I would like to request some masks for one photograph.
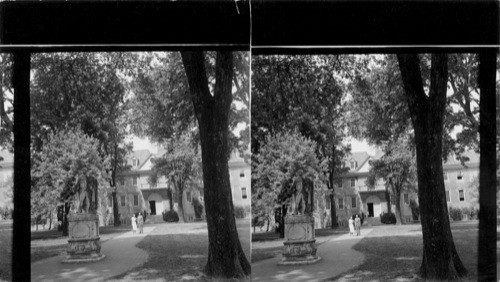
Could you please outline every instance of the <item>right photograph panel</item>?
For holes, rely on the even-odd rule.
[[[479,226],[480,189],[484,195],[481,204],[483,215],[493,214],[496,206],[493,200],[487,201],[487,197],[495,198],[495,163],[480,162],[480,153],[489,150],[499,160],[499,154],[480,141],[480,123],[484,141],[495,140],[495,124],[495,92],[499,87],[497,56],[494,52],[450,54],[416,54],[252,55],[251,147],[252,156],[252,281],[365,281],[410,281],[421,279],[478,279],[478,265],[493,265],[492,258],[478,256],[478,252],[491,241]]]

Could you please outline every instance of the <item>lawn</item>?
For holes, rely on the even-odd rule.
[[[281,255],[283,250],[283,238],[279,238],[279,233],[272,232],[252,233],[252,243],[259,243],[253,245],[252,252],[251,262],[254,263],[263,260],[272,258]],[[345,234],[349,232],[348,228],[341,227],[336,229],[327,228],[315,230],[315,236],[318,244],[320,244],[325,240],[320,240],[332,236],[339,236]]]
[[[7,221],[0,221],[0,277],[0,281],[11,281],[12,279],[11,262],[12,264],[12,219]]]
[[[155,229],[136,246],[147,251],[150,255],[148,260],[145,264],[116,277],[115,278],[119,280],[144,280],[167,281],[181,281],[186,280],[211,281],[203,275],[203,268],[206,264],[208,251],[208,235],[206,227],[206,223],[193,223],[173,224],[169,223],[158,225]],[[240,241],[246,256],[250,257],[250,219],[244,219],[236,221]]]
[[[62,236],[62,231],[52,230],[47,230],[43,231],[31,231],[31,262],[33,262],[50,257],[59,255],[65,252],[67,246],[68,240],[68,236]],[[131,230],[131,226],[121,226],[117,227],[111,226],[107,226],[105,227],[100,227],[99,230],[101,242],[108,240],[123,233]]]
[[[423,246],[422,241],[421,225],[413,224],[414,225],[393,226],[380,226],[374,227],[373,231],[353,248],[366,256],[363,264],[337,277],[333,277],[331,281],[341,280],[346,281],[363,281],[367,280],[380,281],[422,281],[419,277],[415,275],[421,265],[422,251]],[[463,281],[477,281],[477,245],[478,221],[453,222],[451,225],[455,245],[462,261],[469,272]]]

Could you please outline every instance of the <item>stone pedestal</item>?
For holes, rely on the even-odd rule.
[[[86,213],[74,213],[68,215],[69,228],[68,226],[69,237],[67,251],[67,256],[63,263],[69,263],[92,262],[102,260],[105,256],[100,253],[101,246],[100,242],[98,217],[96,214]]]
[[[321,258],[316,255],[317,248],[315,244],[314,218],[307,215],[287,215],[285,218],[285,237],[284,248],[281,261],[277,264],[282,265],[309,264],[318,262]]]

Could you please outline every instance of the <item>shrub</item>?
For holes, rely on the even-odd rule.
[[[162,214],[163,216],[163,220],[167,222],[177,222],[179,221],[179,217],[176,211],[172,210],[168,211],[164,211]]]
[[[464,216],[467,215],[468,219],[471,220],[477,219],[478,213],[478,209],[477,209],[473,207],[466,207],[462,208],[462,213]]]
[[[234,208],[234,212],[235,218],[240,219],[241,219],[245,218],[246,214],[245,212],[245,208],[242,206],[235,206]]]
[[[392,213],[383,213],[381,216],[381,223],[386,224],[395,224],[396,222],[396,218],[395,214],[391,212]]]
[[[462,209],[458,208],[456,208],[450,207],[449,211],[449,215],[453,221],[460,221],[464,218],[463,217]]]
[[[199,198],[193,198],[192,200],[192,204],[194,208],[195,213],[195,217],[197,218],[201,218],[203,213],[203,206],[198,199]]]

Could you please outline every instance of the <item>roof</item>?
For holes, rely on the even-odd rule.
[[[137,159],[139,160],[139,164],[137,168],[135,169],[140,169],[152,155],[152,153],[147,149],[142,149],[144,150],[139,150],[133,151],[131,160],[132,159]]]
[[[480,155],[475,152],[471,150],[472,151],[467,151],[462,154],[462,155],[470,159],[466,161],[464,163],[466,167],[478,167],[479,163]],[[464,166],[461,162],[460,160],[457,160],[457,156],[455,154],[451,154],[448,158],[446,162],[443,163],[443,167],[444,169],[463,168]]]
[[[351,168],[350,172],[354,172],[357,171],[369,160],[370,156],[366,151],[361,151],[359,152],[351,152],[346,158],[347,161],[354,160],[357,164],[356,168],[353,171]]]

